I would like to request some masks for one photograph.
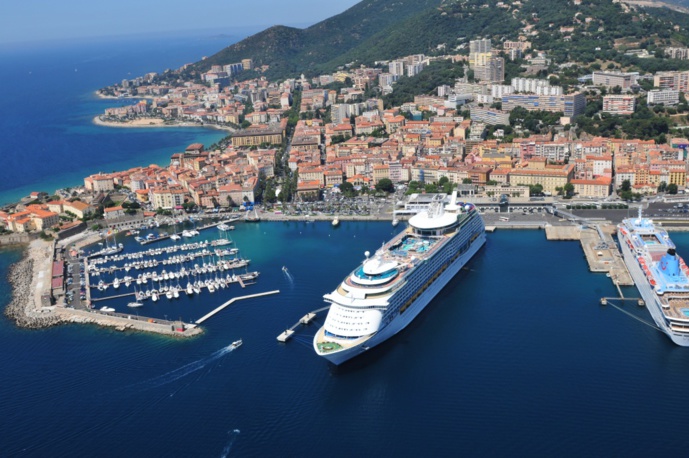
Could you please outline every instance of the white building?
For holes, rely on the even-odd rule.
[[[679,103],[679,90],[666,89],[664,90],[659,89],[654,89],[647,93],[647,105],[660,104],[671,105]]]

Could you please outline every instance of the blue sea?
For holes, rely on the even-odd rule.
[[[310,344],[319,322],[299,329],[295,338],[284,345],[275,337],[309,311],[324,307],[322,295],[332,290],[364,257],[396,232],[388,222],[343,222],[338,229],[327,223],[238,222],[230,237],[261,276],[244,290],[237,285],[191,300],[148,302],[139,314],[193,320],[234,296],[280,289],[277,295],[236,302],[206,322],[203,336],[186,340],[73,325],[35,331],[19,329],[0,317],[0,454],[4,456],[534,456],[654,456],[680,453],[688,444],[689,403],[683,396],[685,380],[689,380],[689,350],[674,346],[666,336],[614,308],[599,306],[599,298],[617,293],[607,277],[589,272],[578,242],[547,242],[542,231],[498,231],[489,235],[486,245],[405,331],[347,365],[335,368],[316,356]],[[6,166],[0,171],[3,199],[10,200],[51,180],[51,187],[68,185],[85,174],[159,160],[195,141],[213,142],[219,133],[192,129],[110,130],[90,125],[90,118],[109,103],[91,98],[92,90],[127,76],[175,66],[213,52],[214,41],[92,43],[4,53],[0,74],[17,85],[3,100],[18,116],[1,118]],[[0,279],[21,255],[20,249],[0,249]],[[689,234],[672,234],[680,253],[689,256]],[[625,310],[649,322],[647,310],[627,304]],[[245,345],[232,352],[226,346],[240,337]],[[9,301],[9,285],[1,282],[0,297]],[[217,229],[208,229],[202,237],[217,237]],[[626,295],[636,295],[635,288],[625,288]],[[140,249],[125,240],[128,250]],[[124,300],[111,304],[121,310]]]
[[[145,37],[89,40],[36,45],[8,46],[0,47],[0,80],[5,90],[0,102],[0,136],[2,140],[3,166],[0,170],[0,205],[15,201],[33,191],[53,192],[58,188],[83,184],[84,177],[97,172],[109,172],[152,163],[168,165],[172,154],[183,150],[189,144],[197,141],[209,145],[224,137],[223,131],[200,128],[121,129],[97,126],[92,123],[93,117],[104,112],[105,108],[133,104],[136,100],[99,99],[94,93],[99,88],[139,76],[151,71],[161,72],[169,68],[174,69],[212,54],[237,39],[227,36],[184,36]]]

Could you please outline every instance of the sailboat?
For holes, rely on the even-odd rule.
[[[260,217],[259,217],[256,209],[254,207],[252,215],[248,210],[245,216],[245,222],[258,222],[260,221]]]

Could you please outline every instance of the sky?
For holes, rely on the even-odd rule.
[[[31,42],[93,37],[209,29],[216,30],[226,29],[230,34],[233,27],[266,27],[279,24],[304,27],[344,11],[361,0],[171,0],[121,0],[113,1],[91,0],[7,0],[0,9],[0,43]]]

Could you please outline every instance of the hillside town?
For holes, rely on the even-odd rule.
[[[36,199],[0,215],[6,231],[29,232],[60,226],[60,231],[89,218],[117,220],[142,208],[150,215],[193,209],[230,209],[258,201],[268,204],[319,200],[327,189],[350,196],[363,192],[392,191],[396,185],[407,185],[410,192],[445,192],[453,186],[470,185],[472,195],[518,195],[574,197],[604,199],[617,195],[626,201],[660,193],[683,193],[687,185],[687,144],[683,134],[673,138],[669,128],[662,132],[662,141],[626,135],[594,136],[576,127],[583,118],[604,120],[611,116],[632,116],[640,105],[668,110],[686,102],[683,95],[689,88],[689,71],[666,71],[645,75],[613,69],[596,71],[577,80],[577,85],[557,86],[558,74],[545,74],[550,62],[546,53],[533,51],[527,34],[518,41],[505,41],[496,46],[488,39],[469,40],[461,54],[429,56],[416,54],[378,63],[374,66],[344,67],[333,73],[274,82],[262,77],[239,80],[245,71],[263,72],[266,66],[255,68],[251,59],[211,68],[196,81],[185,81],[171,73],[151,73],[101,90],[103,96],[140,99],[133,104],[107,109],[98,121],[108,124],[122,124],[143,119],[222,126],[232,133],[216,146],[193,144],[170,158],[170,164],[138,167],[114,173],[98,173],[84,178],[84,186],[50,199]],[[441,61],[463,69],[463,76],[435,88],[432,95],[416,95],[398,106],[386,106],[386,96],[394,94],[399,81],[420,75]],[[506,59],[522,59],[527,75],[505,81]],[[683,56],[674,47],[666,52]]]

